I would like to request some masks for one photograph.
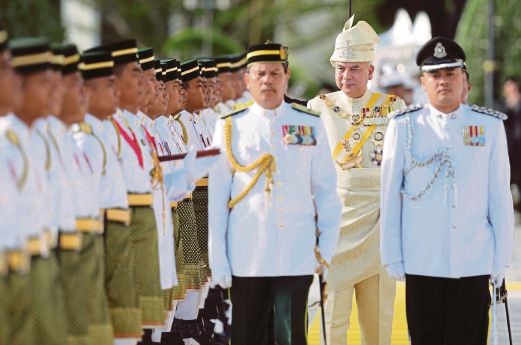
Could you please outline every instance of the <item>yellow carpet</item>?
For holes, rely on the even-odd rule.
[[[393,322],[392,345],[409,345],[405,311],[405,284],[398,281],[397,286],[395,304],[395,310]],[[356,308],[356,299],[353,302],[353,310],[351,316],[351,326],[348,331],[348,344],[360,344],[360,332]],[[310,328],[308,337],[309,345],[319,345],[321,321],[321,316],[319,311],[316,315]],[[508,291],[521,291],[521,282],[508,282],[507,287]]]

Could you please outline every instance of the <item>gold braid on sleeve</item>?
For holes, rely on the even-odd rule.
[[[232,125],[231,116],[225,119],[224,130],[226,155],[234,170],[246,173],[250,172],[255,169],[257,169],[253,177],[244,190],[240,192],[237,196],[229,201],[228,206],[231,209],[243,199],[253,188],[258,182],[262,175],[266,174],[265,190],[268,194],[271,190],[271,185],[273,181],[273,172],[276,170],[275,159],[271,153],[264,153],[251,164],[244,166],[240,165],[235,158],[232,151]]]

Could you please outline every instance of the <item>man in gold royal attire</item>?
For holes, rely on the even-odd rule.
[[[353,297],[355,292],[363,345],[383,345],[391,343],[392,320],[395,294],[395,281],[388,277],[380,261],[379,247],[380,233],[379,225],[380,175],[384,137],[388,121],[387,114],[405,107],[404,101],[398,97],[368,90],[367,85],[373,74],[374,45],[378,42],[378,36],[367,22],[359,21],[354,27],[352,17],[337,37],[334,51],[330,60],[335,70],[335,81],[340,91],[320,95],[309,101],[308,107],[321,113],[337,170],[337,191],[343,203],[339,240],[327,280],[326,328],[329,344],[346,344]]]

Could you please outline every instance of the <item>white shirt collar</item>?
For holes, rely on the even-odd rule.
[[[254,102],[250,108],[252,112],[265,116],[270,116],[274,117],[282,115],[285,111],[287,111],[290,106],[290,105],[283,101],[282,102],[277,108],[273,109],[266,109],[259,105],[258,103]]]

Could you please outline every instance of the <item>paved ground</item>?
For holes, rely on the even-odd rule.
[[[516,232],[512,266],[507,272],[507,288],[509,292],[508,298],[511,326],[513,337],[513,344],[521,344],[521,222],[517,221]],[[400,282],[397,287],[397,295],[395,305],[395,314],[393,324],[393,328],[392,345],[409,345],[405,318],[404,287]],[[497,310],[497,322],[498,340],[497,345],[507,345],[509,344],[504,305],[498,305]],[[317,309],[313,309],[309,313],[310,317],[314,317],[310,327],[309,336],[309,344],[314,345],[323,344],[320,341],[320,315]],[[352,326],[348,332],[348,345],[360,345],[360,332],[356,316],[356,309],[352,314]],[[490,332],[489,345],[493,345],[492,338],[492,334]],[[316,285],[311,288],[316,289]]]

